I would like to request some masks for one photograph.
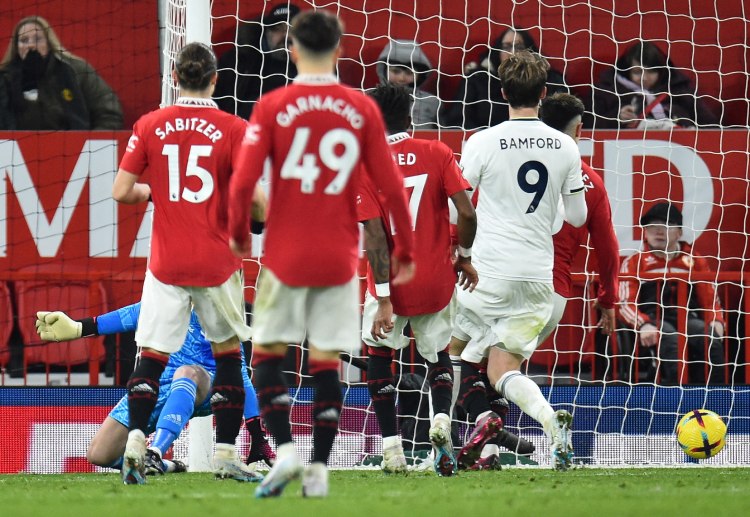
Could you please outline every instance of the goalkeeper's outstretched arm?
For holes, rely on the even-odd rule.
[[[61,311],[37,311],[36,330],[42,340],[61,342],[84,337],[113,334],[135,330],[140,310],[140,303],[136,303],[99,316],[86,318],[78,320],[70,318],[67,314]]]

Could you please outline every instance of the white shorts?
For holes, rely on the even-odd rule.
[[[249,340],[252,331],[245,322],[243,285],[244,277],[242,270],[235,272],[222,285],[210,287],[190,287],[178,286],[162,283],[147,270],[143,288],[140,314],[135,337],[137,345],[170,354],[180,350],[187,334],[191,310],[195,310],[207,339],[217,344],[236,336],[242,341]]]
[[[555,292],[553,295],[553,309],[550,318],[541,332],[538,340],[541,345],[555,330],[563,316],[567,302],[567,298],[564,297]]]
[[[525,359],[529,359],[539,344],[538,337],[552,313],[553,304],[552,299],[553,289],[552,284],[498,279],[483,277],[473,292],[459,290],[457,298],[458,306],[453,335],[458,339],[469,342],[460,357],[469,362],[478,363],[488,356],[489,348],[495,346],[510,353],[521,356]]]
[[[430,314],[414,316],[403,316],[393,315],[394,329],[388,334],[385,340],[381,339],[375,340],[370,332],[378,307],[377,299],[367,292],[364,306],[362,326],[362,339],[368,346],[377,347],[385,347],[397,350],[401,350],[409,345],[410,339],[402,333],[406,325],[410,322],[419,354],[430,363],[437,363],[437,352],[445,350],[450,340],[452,329],[452,306],[455,302],[455,292],[449,304],[439,312]]]
[[[307,338],[308,342],[319,350],[353,352],[360,349],[359,281],[356,275],[348,282],[341,285],[326,287],[289,287],[282,282],[265,266],[259,275],[253,317],[253,341],[256,346],[270,345],[280,343],[301,343]]]

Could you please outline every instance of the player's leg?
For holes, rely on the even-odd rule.
[[[177,439],[198,406],[206,399],[211,387],[212,381],[210,375],[201,367],[197,365],[183,365],[175,370],[168,388],[167,396],[162,407],[156,424],[156,428],[147,453],[147,474],[162,474],[168,472],[185,472],[184,464],[178,461],[162,460],[163,454],[169,450],[173,443]],[[161,390],[166,389],[162,385]]]
[[[248,432],[250,439],[250,449],[245,462],[248,466],[259,461],[263,461],[270,467],[273,465],[276,455],[267,440],[265,432],[261,420],[257,394],[248,374],[248,366],[243,367],[243,378],[246,394],[244,412],[245,426]],[[243,353],[243,362],[245,361]]]
[[[135,338],[139,352],[134,370],[127,383],[129,415],[129,433],[123,458],[122,477],[125,484],[144,484],[146,445],[145,438],[150,417],[157,403],[159,390],[159,379],[166,366],[170,353],[175,352],[181,347],[190,318],[189,298],[184,290],[160,282],[147,270],[142,296],[142,302],[139,323]]]
[[[107,416],[99,428],[89,444],[86,455],[88,461],[94,465],[107,468],[120,469],[122,465],[122,459],[128,435],[128,427],[111,416]],[[121,401],[124,412],[127,408],[127,400],[124,396]]]
[[[216,365],[216,371],[211,391],[211,408],[216,424],[216,440],[214,458],[214,470],[216,477],[234,479],[238,481],[259,481],[260,477],[245,466],[237,457],[235,449],[236,440],[243,421],[243,414],[245,403],[245,392],[243,376],[244,363],[242,358],[240,339],[247,340],[251,332],[245,321],[243,290],[243,276],[241,271],[237,271],[219,286],[189,289],[195,312],[211,345]]]
[[[385,339],[374,339],[370,331],[378,306],[378,301],[367,292],[363,312],[362,330],[361,337],[367,348],[368,358],[367,375],[367,386],[381,433],[383,450],[383,459],[382,470],[387,473],[407,473],[407,464],[401,441],[398,435],[397,415],[395,403],[396,399],[396,383],[392,370],[393,351],[408,345],[408,339],[403,334],[403,329],[408,320],[393,315],[394,328]]]
[[[359,282],[356,274],[350,281],[342,285],[312,291],[307,301],[308,335],[310,345],[309,368],[312,375],[315,387],[313,418],[313,452],[310,465],[305,471],[303,479],[303,495],[307,497],[325,497],[328,493],[328,482],[327,465],[336,435],[343,401],[343,397],[339,378],[340,352],[352,353],[360,348]]]
[[[452,327],[450,306],[437,313],[409,318],[414,334],[418,351],[428,362],[427,380],[430,387],[433,415],[433,420],[429,433],[429,437],[435,453],[435,468],[438,475],[448,476],[453,475],[457,467],[453,449],[451,434],[451,419],[453,384],[453,371],[446,343],[450,341]]]
[[[290,420],[290,401],[288,388],[282,374],[281,365],[286,353],[287,343],[301,343],[306,337],[306,299],[308,289],[286,286],[267,267],[262,270],[258,279],[253,322],[253,353],[252,362],[261,415],[269,432],[276,442],[277,457],[273,467],[256,491],[256,497],[271,497],[280,495],[288,483],[297,478],[302,470],[302,462],[296,452],[292,438]]]

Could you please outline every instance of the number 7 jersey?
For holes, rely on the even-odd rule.
[[[220,285],[241,267],[241,261],[232,254],[229,246],[226,209],[230,176],[233,172],[247,124],[244,120],[219,110],[214,102],[209,99],[180,97],[174,105],[156,110],[141,117],[136,123],[120,165],[121,170],[140,176],[146,173],[154,204],[154,215],[149,263],[148,268],[160,282],[173,285],[205,287]]]
[[[480,276],[506,279],[552,283],[553,259],[553,224],[557,216],[562,193],[584,195],[580,156],[575,140],[534,118],[530,119],[513,119],[474,134],[468,140],[462,149],[461,165],[464,177],[474,188],[478,188],[477,213],[478,226],[473,248],[472,262]]]

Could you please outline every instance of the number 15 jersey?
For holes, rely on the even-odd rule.
[[[157,110],[143,116],[136,123],[120,165],[121,170],[140,176],[147,172],[155,209],[148,268],[159,281],[170,285],[208,287],[220,285],[241,267],[241,261],[230,251],[226,208],[230,175],[235,168],[247,123],[238,117],[220,111],[211,99],[180,97],[174,105]]]
[[[473,249],[472,262],[480,276],[505,279],[552,283],[553,257],[553,224],[556,218],[561,194],[584,195],[579,151],[573,139],[534,118],[510,120],[472,135],[463,147],[461,161],[464,177],[474,188],[478,188],[477,213],[478,227]]]

